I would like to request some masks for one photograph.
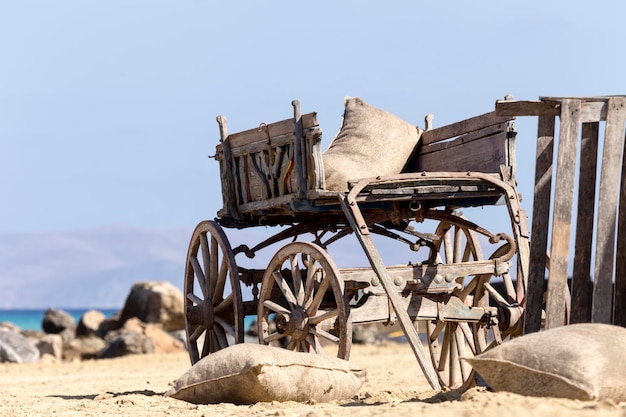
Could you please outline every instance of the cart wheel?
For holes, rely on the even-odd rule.
[[[461,321],[434,320],[426,322],[426,329],[432,362],[439,376],[440,384],[451,388],[466,389],[475,384],[475,373],[472,367],[460,358],[475,356],[491,347],[501,343],[503,338],[514,333],[501,333],[495,317],[492,323],[473,323]],[[459,263],[484,260],[477,232],[471,229],[451,222],[441,222],[435,232],[441,239],[435,243],[443,263]],[[503,274],[504,286],[508,293],[502,297],[489,283],[493,275],[483,275],[471,277],[469,281],[465,282],[469,277],[460,278],[462,286],[460,290],[455,291],[452,296],[457,297],[464,303],[476,307],[488,307],[495,296],[498,303],[503,302],[513,304],[515,293],[507,290],[514,288],[508,274]],[[492,257],[500,256],[500,252],[509,248],[504,244]]]
[[[324,250],[315,244],[303,242],[293,242],[280,249],[271,260],[262,280],[258,305],[258,330],[260,343],[279,346],[296,351],[329,354],[346,360],[349,358],[352,336],[352,326],[349,316],[349,307],[344,298],[344,284],[340,277],[340,273],[332,260]]]
[[[191,239],[186,262],[184,289],[185,326],[191,363],[194,364],[203,357],[226,347],[231,343],[241,343],[244,339],[244,314],[240,282],[234,257],[230,244],[221,226],[213,221],[202,221],[195,229]]]

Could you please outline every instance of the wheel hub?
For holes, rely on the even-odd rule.
[[[211,300],[207,298],[202,303],[197,305],[187,306],[186,311],[186,318],[188,323],[192,325],[201,325],[211,330],[214,326],[214,309]]]
[[[276,327],[278,333],[289,336],[296,340],[304,340],[308,333],[308,317],[306,313],[303,309],[298,308],[289,313],[278,313],[275,319]]]

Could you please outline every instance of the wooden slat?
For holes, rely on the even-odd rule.
[[[562,103],[560,116],[561,120],[557,156],[557,166],[555,187],[553,220],[551,237],[550,266],[546,311],[546,329],[551,329],[566,324],[567,318],[567,309],[566,300],[570,298],[567,282],[573,200],[577,142],[578,138],[579,118],[582,104],[581,100],[564,99]]]
[[[270,137],[286,135],[295,133],[295,124],[293,118],[291,118],[266,125],[261,125],[258,127],[229,135],[229,139],[231,148],[235,148],[249,144],[254,142],[267,140],[267,134],[266,127],[269,132]],[[302,116],[303,129],[307,129],[318,126],[317,117],[317,113],[310,113]]]
[[[612,317],[612,284],[614,269],[614,250],[617,221],[616,213],[618,206],[618,195],[616,187],[620,180],[621,169],[620,164],[624,141],[624,123],[626,119],[626,97],[614,97],[609,99],[609,106],[605,128],[598,207],[597,237],[593,295],[592,322],[611,323]]]
[[[508,121],[514,119],[511,117],[503,117],[497,116],[495,112],[491,112],[478,116],[474,117],[435,129],[429,130],[424,132],[420,140],[422,145],[426,145],[443,140],[451,138],[490,126]]]
[[[596,175],[598,144],[599,122],[586,123],[582,125],[580,166],[575,248],[575,252],[572,281],[571,312],[570,323],[586,323],[591,321],[591,262],[593,235],[593,225],[595,213]]]
[[[551,101],[531,101],[509,100],[498,100],[495,106],[497,115],[503,117],[528,116],[550,116],[555,117],[560,114],[560,101],[553,100]]]
[[[614,303],[613,312],[613,324],[620,326],[626,327],[626,158],[622,159],[622,170],[620,186],[619,216],[618,221],[615,272]]]
[[[499,173],[501,164],[508,165],[506,147],[506,133],[503,132],[499,134],[483,137],[478,140],[467,142],[462,141],[442,147],[434,152],[421,153],[412,161],[405,171],[410,172],[433,171],[444,171],[457,172],[472,171],[492,173]],[[448,145],[449,142],[432,144],[431,146],[444,145]]]
[[[555,116],[540,116],[538,120],[538,127],[536,151],[535,177],[531,239],[527,295],[524,325],[524,333],[540,331],[541,327],[545,274],[547,258],[546,253],[547,249],[551,191],[554,143],[555,127]]]

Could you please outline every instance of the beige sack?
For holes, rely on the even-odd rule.
[[[626,328],[602,324],[576,324],[530,334],[511,340],[474,358],[465,358],[495,391],[507,391],[523,395],[543,397],[557,397],[584,400],[596,400],[611,399],[617,402],[626,401]]]
[[[407,162],[422,133],[421,129],[407,122],[392,114],[369,105],[359,98],[349,98],[345,98],[345,109],[342,127],[327,149],[323,152],[323,159],[325,174],[325,189],[333,191],[348,191],[347,181],[351,180],[377,176],[399,174]]]
[[[165,395],[193,403],[204,404],[227,402],[238,404],[251,404],[259,402],[282,401],[294,401],[303,402],[311,400],[322,402],[352,398],[358,391],[365,379],[365,371],[344,360],[324,355],[297,352],[270,346],[244,343],[234,345],[204,357],[180,377]]]

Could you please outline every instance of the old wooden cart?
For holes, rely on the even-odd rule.
[[[220,164],[223,206],[215,220],[201,222],[194,231],[188,251],[184,285],[187,335],[192,363],[230,344],[244,342],[244,321],[247,316],[257,317],[259,343],[279,345],[288,349],[331,354],[347,359],[350,355],[353,325],[398,322],[432,388],[469,386],[475,379],[471,368],[460,358],[477,354],[520,332],[528,257],[528,237],[525,214],[521,208],[515,180],[515,134],[512,117],[497,117],[495,111],[432,130],[432,119],[427,116],[426,129],[404,172],[398,175],[356,179],[347,193],[324,190],[324,170],[320,146],[321,132],[314,113],[302,114],[296,99],[292,118],[234,134],[227,133],[225,118],[218,116],[221,138],[215,155]],[[507,233],[493,233],[467,219],[459,208],[502,205],[502,215],[510,218],[511,230]],[[355,235],[369,263],[369,267],[337,267],[330,254],[332,244]],[[232,246],[224,229],[242,229],[256,226],[277,227],[277,233],[255,245]],[[378,240],[402,245],[409,261],[401,265],[385,265],[377,248]],[[264,269],[244,267],[261,250],[280,244]],[[431,230],[419,230],[431,224]],[[428,346],[428,357],[423,342]]]

